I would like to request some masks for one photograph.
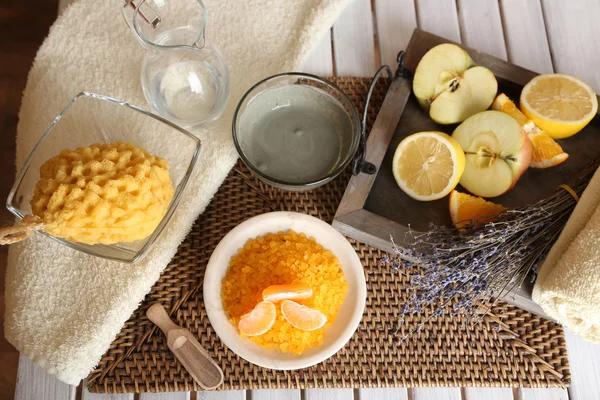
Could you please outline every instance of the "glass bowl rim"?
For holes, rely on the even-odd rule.
[[[233,117],[232,126],[232,131],[233,141],[239,156],[247,167],[260,178],[267,181],[271,184],[287,186],[293,188],[302,188],[306,187],[315,188],[330,181],[340,174],[345,169],[355,156],[359,146],[362,127],[362,124],[356,108],[347,94],[339,87],[333,83],[316,75],[299,72],[286,72],[273,75],[263,79],[252,86],[243,96],[236,107]],[[329,87],[344,98],[351,107],[352,112],[350,118],[356,122],[356,135],[357,139],[355,143],[349,150],[348,154],[342,163],[334,170],[322,178],[315,180],[299,182],[291,182],[272,177],[264,173],[257,168],[247,158],[238,140],[238,129],[236,129],[238,116],[241,106],[254,90],[265,83],[285,77],[292,77],[297,76],[301,78],[308,78],[319,82]]]
[[[78,99],[85,97],[104,101],[136,111],[161,122],[187,136],[195,142],[195,149],[184,175],[175,191],[174,195],[165,214],[153,232],[145,239],[146,241],[140,250],[131,258],[114,257],[95,253],[81,246],[76,242],[71,242],[54,236],[42,231],[40,233],[72,249],[97,257],[127,263],[134,263],[142,259],[149,251],[170,220],[181,199],[182,194],[186,187],[199,157],[202,146],[202,141],[190,132],[166,119],[127,102],[92,92],[82,91],[72,98],[59,114],[53,120],[32,149],[16,176],[15,181],[10,191],[5,204],[7,209],[16,217],[22,220],[25,215],[16,207],[12,203],[18,189],[38,149],[53,129]],[[109,247],[114,245],[97,245]]]

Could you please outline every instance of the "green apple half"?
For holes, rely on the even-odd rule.
[[[527,169],[530,163],[532,151],[532,144],[527,135],[518,122],[509,115],[498,111],[483,111],[470,117],[457,127],[452,135],[459,143],[465,153],[466,159],[465,169],[460,181],[461,185],[467,190],[475,195],[488,198],[501,195],[513,188],[521,176]]]
[[[472,115],[485,110],[492,104],[498,89],[498,85],[495,77],[491,71],[485,67],[477,66],[466,52],[458,46],[453,44],[441,44],[429,50],[421,59],[415,71],[413,82],[413,91],[419,103],[435,122],[442,124],[451,124],[461,122]]]

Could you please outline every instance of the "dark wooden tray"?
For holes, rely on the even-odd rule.
[[[372,175],[362,174],[352,177],[334,219],[333,225],[344,234],[386,251],[392,251],[390,236],[400,245],[407,237],[408,226],[412,231],[426,231],[430,223],[441,225],[451,225],[448,207],[448,197],[430,202],[420,202],[409,197],[397,186],[392,173],[392,158],[397,146],[404,137],[416,132],[430,130],[452,133],[457,125],[438,125],[419,106],[411,91],[412,83],[409,74],[396,74],[368,139],[366,159],[377,167],[377,173]],[[512,191],[492,201],[511,207],[532,203],[551,194],[558,185],[570,182],[587,165],[600,157],[600,120],[597,116],[584,130],[573,137],[560,141],[561,146],[571,156],[566,162],[550,169],[528,169]],[[489,55],[461,45],[478,65],[486,66],[496,75],[499,87],[498,93],[504,92],[517,103],[522,87],[538,74]],[[404,56],[404,68],[413,74],[422,56],[430,49],[439,44],[453,42],[415,28]],[[531,284],[516,290],[504,299],[538,315],[544,315],[540,307],[531,300]]]

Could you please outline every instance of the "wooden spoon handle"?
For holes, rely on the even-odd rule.
[[[179,361],[201,387],[206,390],[211,390],[216,388],[222,384],[223,380],[223,374],[221,369],[211,357],[209,353],[202,347],[194,336],[187,330],[172,322],[165,310],[159,303],[156,303],[148,309],[147,314],[148,318],[158,326],[165,334],[167,338],[167,345]]]
[[[166,311],[163,306],[159,303],[154,303],[147,311],[147,317],[163,331],[167,337],[171,330],[178,329],[183,329],[178,325],[172,322]]]

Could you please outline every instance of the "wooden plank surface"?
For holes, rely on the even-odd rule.
[[[377,24],[377,32],[381,62],[390,66],[395,70],[397,55],[400,50],[405,50],[407,46],[413,31],[417,24],[415,6],[414,0],[377,0],[375,3],[375,12]]]
[[[437,35],[456,42],[461,42],[461,39],[456,4],[454,0],[416,0],[417,19],[419,28],[428,31]]]
[[[304,392],[304,400],[352,400],[354,397],[354,393],[353,389],[305,389]]]
[[[190,400],[190,392],[171,392],[167,393],[140,393],[139,398],[141,400]]]
[[[214,391],[209,391],[197,392],[196,395],[197,400],[246,400],[246,391],[242,390],[235,390],[233,391],[220,391],[222,392]]]
[[[368,77],[373,75],[376,71],[373,24],[370,0],[354,0],[347,6],[333,26],[334,52],[336,70],[337,76],[363,76]]]
[[[459,19],[462,41],[467,46],[472,47],[504,60],[507,60],[506,47],[504,42],[503,31],[499,8],[497,0],[459,0],[458,5]]]
[[[570,400],[600,400],[600,345],[585,341],[581,339],[568,330],[565,330],[565,338],[570,362],[572,386],[568,389]]]
[[[518,390],[519,400],[569,400],[569,397],[567,391],[563,389],[554,388],[550,389],[538,389],[524,388]]]
[[[253,390],[251,393],[251,399],[254,400],[301,400],[301,394],[300,390],[295,389],[289,390],[275,389],[273,390]]]
[[[508,61],[515,64],[539,73],[549,73],[553,71],[552,63],[540,1],[538,0],[530,0],[526,1],[518,0],[501,0],[500,5]]]
[[[403,388],[379,388],[377,389],[358,389],[358,396],[355,400],[409,400],[408,390]]]
[[[555,71],[569,74],[577,77],[587,82],[596,92],[600,93],[600,45],[599,39],[600,35],[600,1],[594,0],[560,1],[542,0],[542,7]]]
[[[170,392],[166,393],[139,393],[139,400],[190,400],[190,392]],[[100,399],[103,400],[105,399]]]
[[[302,71],[319,76],[334,76],[333,59],[331,37],[331,29],[325,35],[319,44],[315,47],[305,63]]]
[[[461,400],[462,397],[460,388],[420,388],[411,390],[412,393],[411,400]]]
[[[514,400],[513,391],[511,388],[466,388],[462,390],[462,400],[480,400],[484,399],[489,400]]]
[[[76,387],[62,382],[46,372],[40,367],[34,364],[30,358],[21,356],[19,364],[16,390],[14,398],[16,400],[74,400],[76,395]]]

